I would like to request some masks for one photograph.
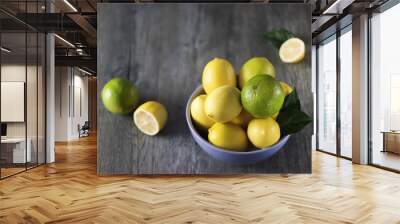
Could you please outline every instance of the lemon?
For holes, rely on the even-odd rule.
[[[205,114],[204,106],[207,95],[203,94],[198,96],[192,101],[190,108],[191,117],[192,117],[196,125],[206,130],[212,126],[215,122]]]
[[[134,122],[138,129],[145,134],[152,136],[157,134],[165,125],[167,120],[168,114],[166,109],[163,105],[158,102],[154,101],[148,101],[137,108],[133,115]]]
[[[209,130],[208,138],[211,143],[216,146],[222,148],[229,150],[236,151],[242,151],[246,150],[248,141],[246,134],[242,127],[238,125],[233,124],[229,123],[215,123]]]
[[[304,58],[305,54],[305,45],[303,41],[301,39],[297,38],[290,38],[282,44],[279,50],[279,55],[282,61],[286,63],[295,63],[299,62]]]
[[[237,125],[241,125],[243,127],[247,127],[248,124],[253,118],[250,114],[243,109],[242,109],[241,113],[230,122]]]
[[[207,97],[205,103],[205,111],[206,115],[216,122],[224,123],[232,120],[240,114],[242,107],[240,100],[240,92],[237,88],[233,86],[226,85],[218,88],[211,92]]]
[[[203,71],[202,80],[202,84],[204,89],[207,94],[211,93],[213,90],[221,86],[226,85],[236,86],[237,80],[234,69],[230,62],[224,59],[220,58],[214,58],[214,59],[209,62],[208,62]]]
[[[240,88],[243,88],[246,82],[256,75],[269,75],[275,78],[276,74],[276,73],[275,69],[273,65],[267,58],[263,57],[254,57],[245,62],[240,71],[239,82],[240,80]]]
[[[274,119],[270,118],[266,118],[262,119],[253,119],[249,124],[247,130],[247,134],[252,144],[259,148],[263,148],[268,147],[278,142],[280,138],[280,128],[278,124]]]
[[[280,84],[284,92],[285,96],[289,95],[293,90],[293,88],[286,83],[282,81],[280,81]]]

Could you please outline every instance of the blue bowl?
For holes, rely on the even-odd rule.
[[[208,154],[214,158],[227,163],[236,164],[253,164],[269,158],[281,149],[287,142],[291,135],[287,135],[283,137],[275,144],[269,147],[260,149],[252,148],[244,152],[240,152],[232,151],[217,147],[213,145],[203,138],[196,129],[192,121],[190,113],[190,106],[193,99],[199,95],[204,93],[202,86],[199,86],[192,94],[189,99],[186,106],[186,120],[191,133],[194,139],[201,148]]]

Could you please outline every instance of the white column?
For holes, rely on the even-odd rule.
[[[352,37],[352,46],[353,53],[352,60],[353,64],[352,69],[353,69],[352,92],[353,96],[352,105],[352,159],[354,163],[363,164],[368,164],[368,15],[363,15],[353,20],[352,29],[353,32]]]
[[[46,159],[46,163],[50,163],[55,162],[55,146],[54,142],[55,130],[55,43],[53,34],[50,33],[46,35],[46,60],[47,64],[46,71],[46,115]],[[47,5],[45,6],[49,9],[46,11],[50,12],[54,11],[54,5],[49,1],[47,1]]]

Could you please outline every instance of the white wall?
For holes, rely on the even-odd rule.
[[[88,121],[88,78],[81,72],[75,68],[69,67],[56,67],[56,76],[55,107],[55,141],[67,141],[79,138],[78,125],[83,125],[85,121]]]

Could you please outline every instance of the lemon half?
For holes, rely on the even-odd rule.
[[[137,108],[133,115],[134,122],[138,129],[142,132],[147,135],[153,136],[157,134],[165,125],[168,117],[168,114],[166,109],[163,105],[158,102],[154,101],[148,101]]]
[[[305,45],[303,41],[301,39],[297,38],[290,38],[282,44],[279,50],[279,55],[282,61],[286,63],[295,63],[299,62],[304,58],[305,54]]]

